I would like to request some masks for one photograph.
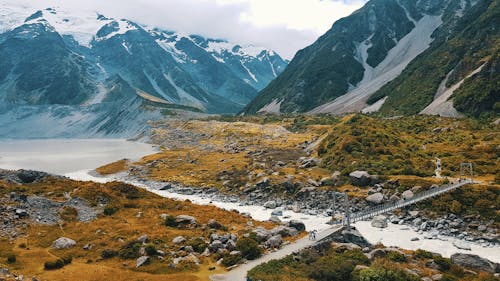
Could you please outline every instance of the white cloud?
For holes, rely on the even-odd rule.
[[[8,1],[23,2],[39,9],[51,6],[60,7],[67,9],[84,10],[91,9],[110,17],[131,19],[140,23],[192,34],[198,34],[210,37],[223,38],[231,41],[264,46],[275,50],[286,58],[291,58],[296,51],[310,44],[330,28],[334,21],[349,14],[363,5],[368,0],[139,0],[88,0],[84,1],[62,0],[0,0],[0,2]]]

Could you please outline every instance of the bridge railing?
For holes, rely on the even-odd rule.
[[[438,187],[419,193],[415,195],[411,198],[406,200],[402,199],[397,201],[388,203],[374,207],[355,213],[351,217],[351,222],[354,222],[370,218],[375,216],[381,214],[400,208],[410,205],[414,204],[421,201],[441,194],[460,187],[467,184],[472,183],[472,180],[465,180],[457,183],[444,186]]]

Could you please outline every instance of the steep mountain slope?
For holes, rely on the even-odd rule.
[[[486,61],[494,60],[496,51],[491,46],[498,45],[498,13],[498,1],[487,0],[471,1],[432,0],[418,1],[394,0],[371,0],[362,8],[347,17],[336,22],[330,30],[312,45],[298,52],[285,71],[259,94],[257,98],[244,109],[244,113],[269,112],[302,112],[339,114],[358,111],[371,112],[382,110],[383,114],[417,114],[432,102],[439,85],[450,71],[457,66],[461,65],[446,86],[450,88],[478,68]],[[495,93],[493,85],[489,85],[490,93],[469,99],[491,100]],[[491,77],[480,81],[493,81],[491,67],[481,69],[481,73],[488,71]],[[460,64],[460,54],[470,53],[470,59],[464,58]],[[439,107],[442,114],[449,105],[443,102]],[[449,54],[456,54],[451,58],[445,56]],[[456,44],[462,41],[463,48]],[[466,51],[466,45],[472,49]],[[441,50],[440,55],[435,52]],[[459,40],[454,38],[462,36]]]
[[[500,49],[500,31],[498,27],[500,23],[500,0],[483,0],[476,3],[469,11],[459,18],[453,27],[446,27],[438,30],[435,43],[406,69],[401,76],[383,88],[368,101],[373,102],[382,97],[387,97],[387,101],[381,108],[381,112],[388,114],[412,114],[417,112],[436,114],[444,116],[455,116],[459,112],[474,116],[500,114],[500,89],[499,85],[500,77],[499,61]],[[440,99],[445,101],[433,111],[429,111]],[[440,97],[440,91],[444,87],[447,91],[448,96]],[[446,15],[450,17],[454,15]]]
[[[24,132],[17,125],[44,119],[53,127],[60,121],[62,128],[78,124],[78,128],[55,130],[62,132],[88,132],[101,134],[127,133],[126,120],[131,123],[148,121],[141,115],[158,118],[165,107],[171,107],[209,113],[234,113],[240,110],[265,86],[285,68],[287,62],[270,50],[250,46],[244,47],[221,40],[207,39],[200,36],[182,36],[176,33],[143,26],[125,19],[116,20],[94,13],[69,11],[59,8],[49,8],[29,13],[30,8],[18,5],[13,0],[0,3],[0,114],[11,123],[10,130],[4,130],[0,136],[12,136],[14,130]],[[225,46],[216,49],[211,42]],[[128,124],[129,128],[137,128],[136,124]],[[126,89],[124,93],[117,93],[118,89]],[[234,66],[238,63],[245,72]]]

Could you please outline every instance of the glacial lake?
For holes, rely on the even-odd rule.
[[[105,164],[110,163],[125,158],[136,160],[146,155],[155,153],[158,150],[150,144],[128,141],[124,139],[40,139],[38,140],[0,140],[0,168],[7,169],[25,169],[36,170],[66,176],[83,171],[89,171]]]

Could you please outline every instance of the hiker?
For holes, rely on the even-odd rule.
[[[317,240],[316,239],[317,230],[313,230],[312,232],[313,240]]]

